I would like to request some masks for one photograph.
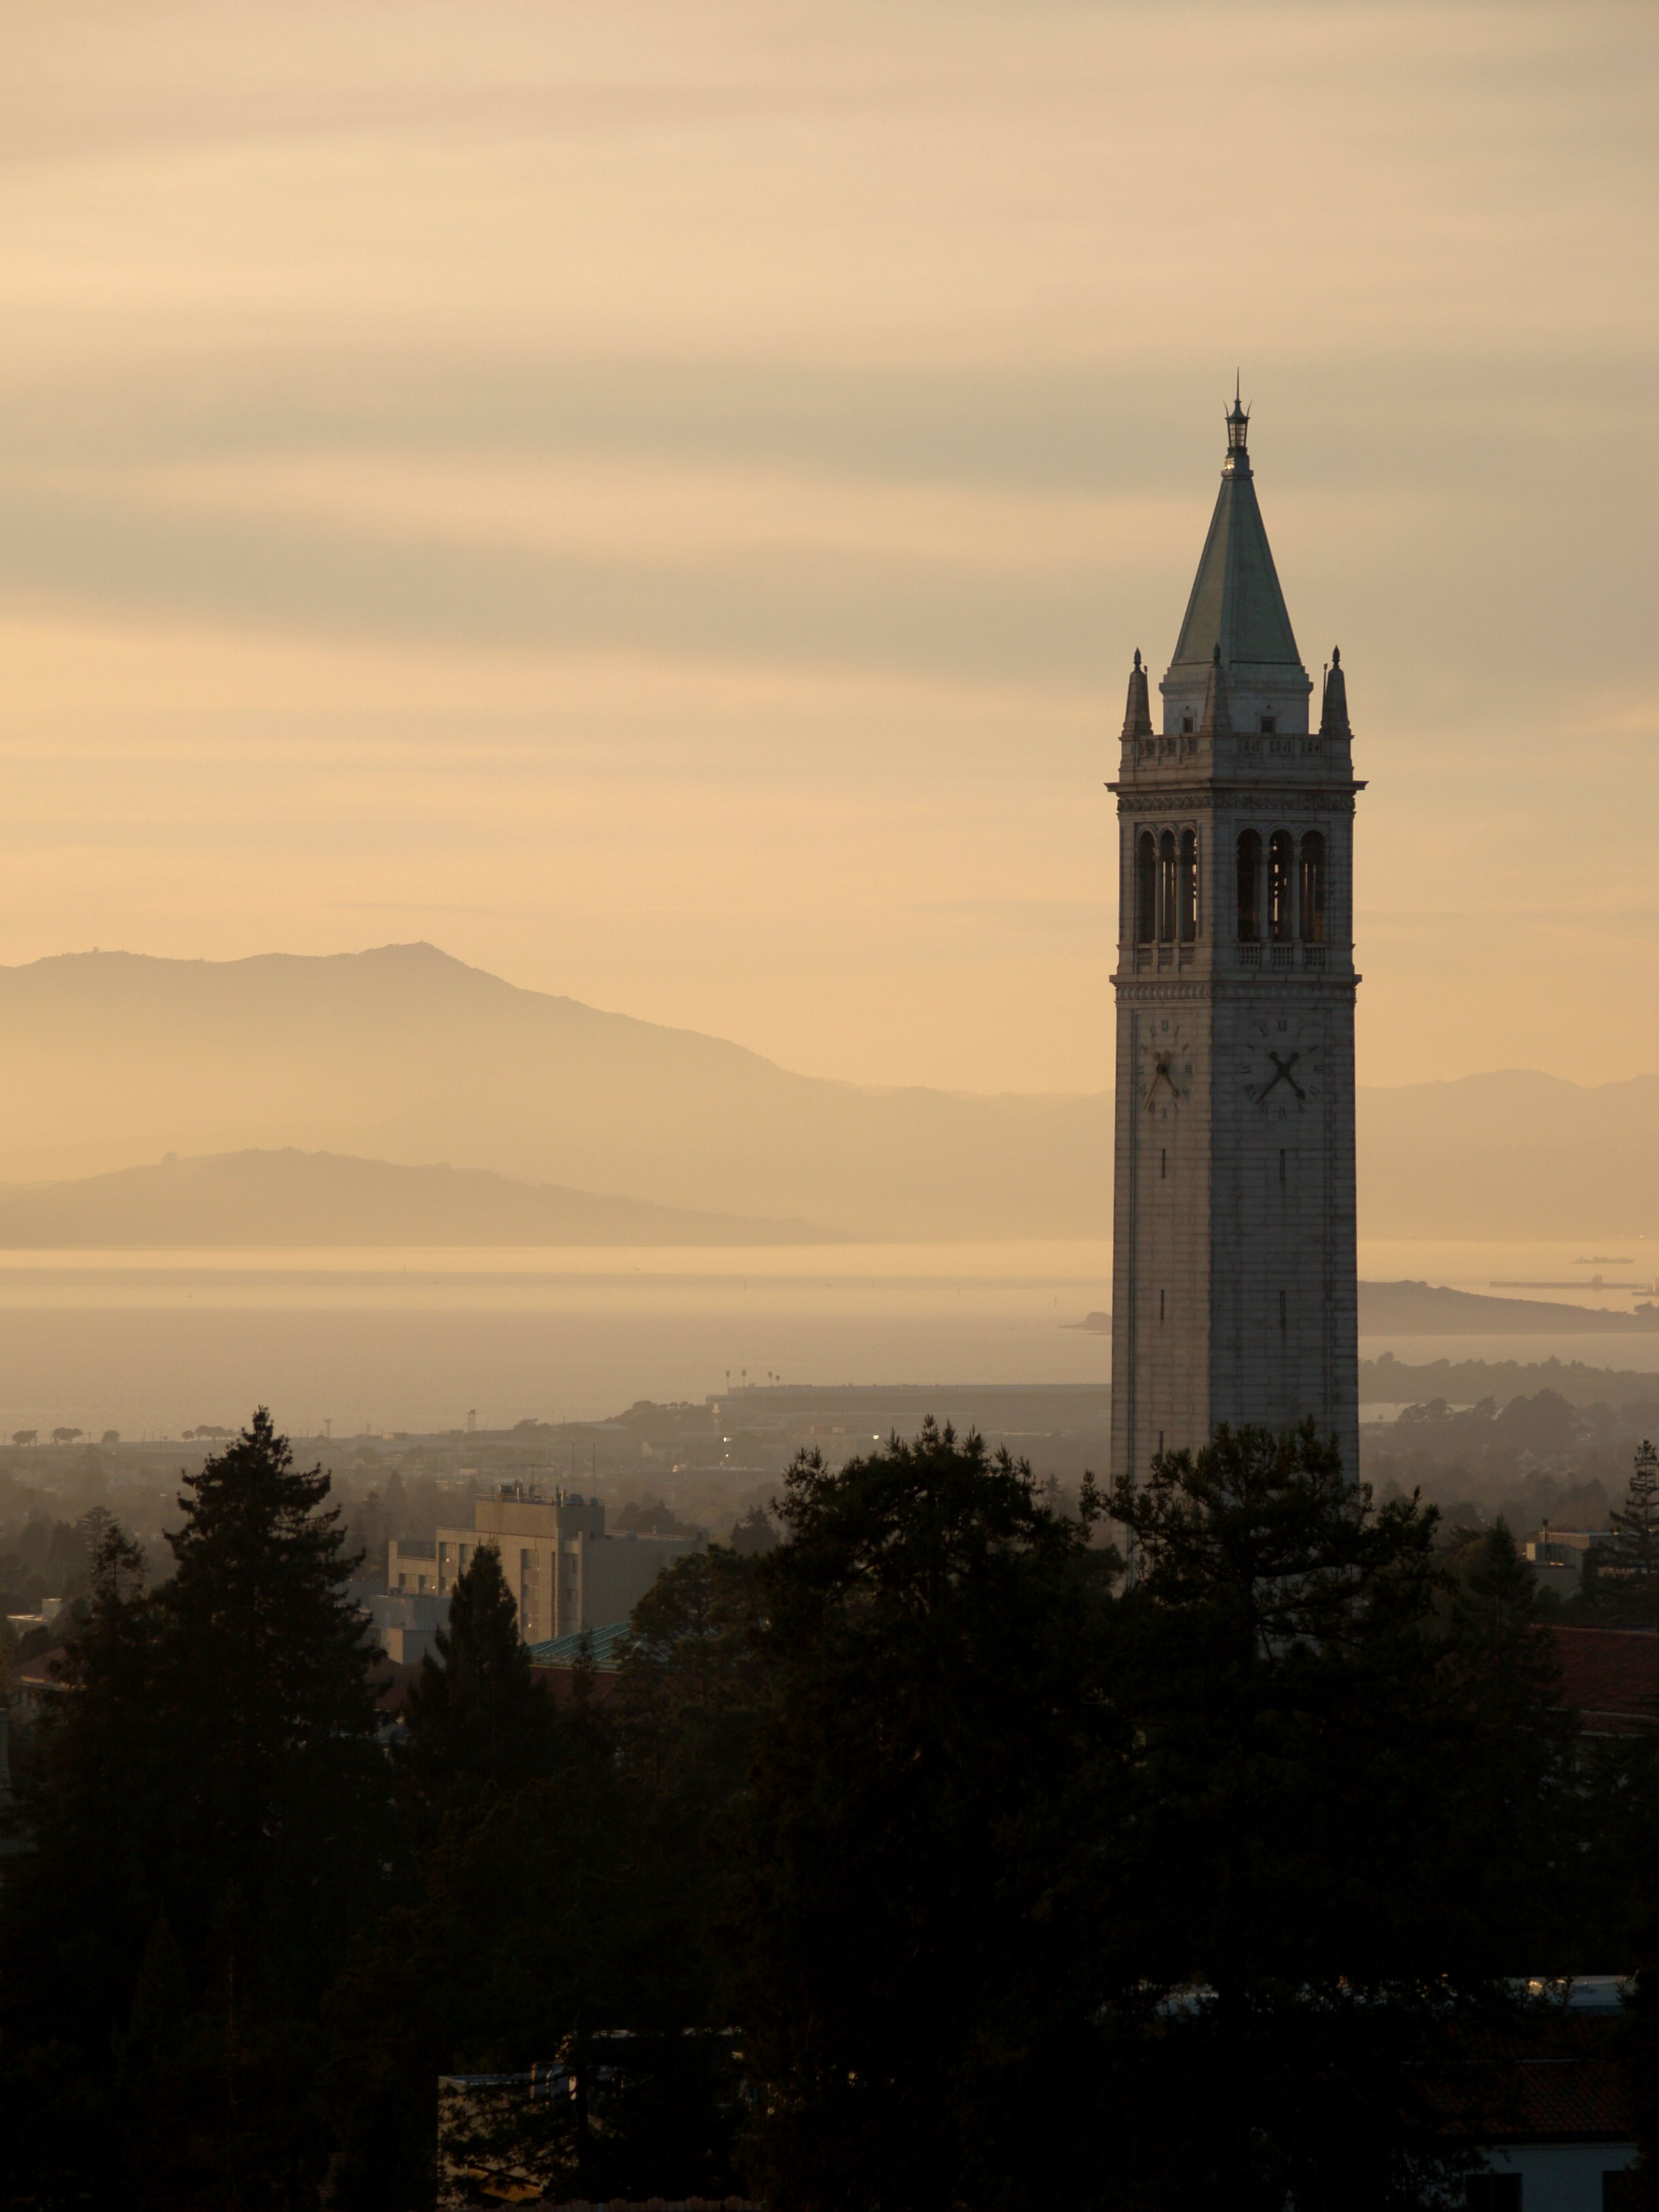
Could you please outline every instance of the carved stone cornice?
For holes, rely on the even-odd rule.
[[[1207,781],[1202,783],[1147,782],[1127,787],[1115,782],[1105,787],[1117,797],[1120,815],[1140,806],[1206,807],[1213,811],[1283,811],[1290,802],[1305,811],[1354,812],[1356,795],[1366,787],[1364,781],[1306,785],[1288,781],[1233,786]]]
[[[1288,992],[1309,999],[1352,1002],[1362,977],[1357,971],[1311,973],[1297,970],[1255,970],[1162,981],[1157,975],[1118,970],[1109,978],[1120,1003],[1160,1004],[1261,996],[1280,1003]]]

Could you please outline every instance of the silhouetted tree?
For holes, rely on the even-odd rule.
[[[167,1824],[170,1780],[156,1759],[151,1724],[158,1672],[157,1616],[144,1600],[142,1550],[112,1522],[100,1531],[91,1565],[91,1601],[83,1633],[68,1650],[60,1693],[50,1698],[37,1728],[33,1755],[17,1771],[18,1796],[8,1826],[27,1848],[8,1860],[0,1895],[0,2123],[14,2203],[46,2207],[112,2200],[127,2176],[130,2117],[112,2058],[128,2031],[140,1963],[159,1909],[155,1839]]]
[[[1616,1561],[1622,1573],[1648,1599],[1659,1592],[1659,1450],[1646,1438],[1637,1449],[1625,1500],[1608,1513],[1609,1524],[1617,1533]]]
[[[731,1539],[731,1550],[742,1556],[755,1556],[771,1549],[777,1542],[777,1531],[764,1506],[757,1503],[750,1506],[734,1525]]]
[[[459,1582],[438,1662],[427,1662],[411,1696],[404,1768],[410,1786],[417,1847],[412,1896],[356,1945],[328,2007],[337,2048],[336,2201],[349,2212],[400,2212],[430,2201],[439,2072],[512,2072],[551,2063],[568,2069],[570,2093],[547,2101],[509,2094],[448,2148],[475,2159],[522,2166],[558,2196],[725,2195],[731,2185],[735,2112],[726,2026],[711,2000],[709,1799],[735,1784],[715,1728],[696,1725],[700,1668],[735,1662],[729,1553],[715,1569],[712,1603],[705,1557],[690,1554],[640,1605],[620,1735],[579,1672],[576,1701],[561,1711],[534,1680],[494,1552],[485,1548]]]
[[[1584,1558],[1578,1590],[1569,1604],[1569,1621],[1613,1626],[1651,1627],[1659,1613],[1659,1451],[1646,1439],[1637,1448],[1626,1490],[1620,1503],[1606,1512],[1612,1541],[1591,1548]]]
[[[759,1705],[767,1695],[766,1680],[756,1657],[756,1641],[765,1618],[764,1600],[755,1559],[714,1545],[686,1554],[665,1571],[635,1607],[621,1666],[614,1718],[620,1733],[622,1758],[652,1802],[672,1808],[669,1817],[683,1830],[690,1823],[708,1844],[707,1853],[689,1852],[689,1869],[722,1876],[730,1870],[729,1854],[715,1841],[708,1820],[725,1811],[743,1784],[753,1746]]]
[[[1530,1928],[1516,1910],[1530,1879],[1550,1872],[1570,1755],[1529,1583],[1505,1534],[1490,1540],[1481,1567],[1452,1598],[1434,1552],[1436,1516],[1413,1497],[1379,1506],[1343,1469],[1334,1445],[1309,1426],[1284,1435],[1223,1429],[1206,1449],[1161,1456],[1143,1484],[1118,1481],[1111,1510],[1132,1536],[1136,1580],[1122,1607],[1120,1694],[1133,1717],[1133,1804],[1117,1877],[1127,1883],[1144,1982],[1175,2008],[1123,2043],[1121,2061],[1142,2111],[1145,2201],[1185,2203],[1217,2191],[1239,2206],[1410,2205],[1450,2177],[1421,2063],[1460,2009],[1499,2007]],[[1195,2136],[1178,2124],[1194,2080],[1204,2082],[1205,2126]],[[1492,1881],[1484,1860],[1506,1821],[1504,1879]]]
[[[406,1745],[382,1749],[346,1546],[320,1470],[301,1473],[264,1413],[186,1485],[173,1579],[146,1595],[139,1549],[112,1522],[83,1522],[92,1587],[67,1682],[20,1763],[19,1853],[0,1887],[0,2135],[9,2203],[417,2212],[434,2199],[438,2074],[562,2067],[570,2094],[504,2106],[473,2130],[480,2155],[520,2158],[558,2196],[723,2195],[743,2178],[781,2212],[976,2207],[1155,2212],[1222,2202],[1254,2212],[1415,2205],[1455,2179],[1425,2098],[1446,2034],[1502,2007],[1516,1969],[1639,1964],[1632,2064],[1653,2048],[1659,1731],[1577,1759],[1534,1577],[1501,1525],[1449,1556],[1417,1498],[1378,1505],[1314,1431],[1227,1433],[1112,1492],[1133,1571],[1097,1540],[1100,1501],[1085,1479],[1075,1515],[1022,1463],[934,1425],[836,1471],[803,1454],[784,1480],[780,1545],[690,1553],[642,1599],[611,1697],[589,1669],[556,1709],[533,1674],[496,1553],[477,1553],[410,1698]]]
[[[1445,1735],[1435,1830],[1444,1827],[1442,1848],[1462,1861],[1461,1893],[1470,1927],[1462,1955],[1478,1954],[1493,1974],[1525,1949],[1535,1972],[1583,1971],[1580,1949],[1593,1881],[1595,1822],[1576,1768],[1577,1723],[1560,1704],[1560,1662],[1547,1622],[1554,1609],[1501,1518],[1460,1556],[1441,1610],[1446,1644],[1438,1683],[1445,1696],[1436,1724]]]
[[[355,1504],[349,1522],[349,1540],[362,1557],[362,1573],[384,1582],[388,1560],[387,1542],[388,1532],[386,1507],[378,1490],[370,1487]]]
[[[263,1408],[232,1445],[185,1480],[183,1527],[169,1538],[177,1571],[151,1598],[137,1593],[138,1552],[116,1530],[101,1539],[91,1616],[22,1814],[35,1849],[0,1905],[8,2074],[27,2081],[43,2068],[88,2109],[78,2131],[41,2106],[21,2116],[18,2144],[39,2176],[35,2203],[78,2203],[87,2175],[133,2203],[280,2206],[310,2201],[328,2148],[315,2083],[325,2053],[318,2009],[352,1929],[377,1909],[389,1859],[388,1784],[360,1617],[343,1595],[349,1567],[321,1470],[301,1473]]]
[[[447,1626],[436,1632],[437,1657],[427,1654],[410,1689],[404,1713],[409,1736],[400,1760],[418,1821],[429,1825],[456,1807],[474,1802],[488,1788],[511,1788],[552,1772],[556,1757],[557,1718],[552,1698],[537,1680],[495,1546],[479,1545],[453,1586]]]
[[[779,2207],[907,2208],[1053,2201],[1057,2179],[1074,2185],[1099,2153],[1099,2137],[1078,2124],[1079,2099],[1092,2099],[1100,1990],[1099,1891],[1090,1876],[1105,1833],[1098,1794],[1115,1729],[1103,1688],[1111,1556],[1090,1548],[1087,1528],[1044,1504],[1026,1465],[928,1423],[918,1437],[831,1472],[817,1452],[799,1457],[787,1474],[781,1510],[788,1540],[756,1564],[769,1615],[756,1640],[766,1685],[751,1777],[743,1800],[745,1881],[736,2005],[750,2081],[755,2179]]]

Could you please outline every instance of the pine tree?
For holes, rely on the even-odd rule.
[[[923,2212],[963,2203],[1087,2203],[1078,2191],[1099,2138],[1077,2125],[1077,2101],[1097,2097],[1101,1978],[1093,1865],[1110,1849],[1097,1789],[1113,1717],[1103,1694],[1111,1555],[1090,1549],[1086,1526],[1046,1506],[1026,1465],[927,1422],[919,1436],[833,1471],[814,1453],[789,1469],[781,1510],[788,1540],[753,1563],[767,1617],[755,1635],[759,1712],[754,1759],[739,1804],[744,1884],[731,1921],[742,1951],[732,2014],[743,2021],[759,2192],[783,2207]]]
[[[1134,1537],[1137,1582],[1120,1608],[1121,1660],[1114,1687],[1134,1729],[1135,1751],[1123,1777],[1121,1845],[1109,1877],[1125,1904],[1115,1924],[1143,1988],[1194,1990],[1157,2036],[1125,2035],[1115,2063],[1137,2110],[1137,2154],[1165,2162],[1146,2177],[1151,2201],[1402,2206],[1449,2182],[1439,2119],[1423,2102],[1423,2059],[1453,2008],[1502,2008],[1528,1883],[1549,1898],[1555,1809],[1568,1788],[1565,1748],[1550,1716],[1550,1657],[1540,1649],[1531,1580],[1504,1534],[1489,1543],[1467,1590],[1453,1596],[1435,1552],[1436,1515],[1413,1497],[1378,1504],[1308,1424],[1289,1433],[1222,1429],[1205,1449],[1160,1457],[1146,1482],[1115,1486],[1111,1509]],[[1212,2085],[1202,2134],[1182,2136],[1194,2077]]]
[[[416,1897],[356,1946],[328,2008],[338,2046],[337,2197],[348,2212],[402,2212],[426,2190],[438,2124],[432,2086],[441,2071],[513,2071],[558,2056],[571,2069],[571,2096],[504,2110],[471,2150],[521,2163],[560,2197],[728,2192],[731,2112],[717,2090],[726,2047],[708,2004],[702,1787],[715,1762],[704,1734],[665,1787],[651,1758],[695,1692],[672,1667],[668,1652],[699,1638],[705,1584],[690,1577],[706,1555],[692,1553],[635,1610],[635,1643],[660,1654],[672,1685],[629,1716],[619,1756],[610,1705],[557,1709],[532,1667],[495,1550],[482,1547],[458,1580],[436,1658],[423,1662],[405,1708],[410,1738],[399,1760],[415,1840]]]
[[[489,1787],[511,1788],[552,1772],[557,1753],[557,1718],[551,1697],[535,1675],[495,1547],[481,1544],[455,1583],[447,1626],[436,1633],[437,1657],[427,1655],[408,1694],[404,1717],[409,1735],[402,1762],[419,1824],[430,1825],[449,1809],[475,1802]]]
[[[16,2202],[48,2205],[112,2199],[125,2174],[126,2115],[107,2058],[128,2027],[131,1998],[155,1911],[157,1842],[167,1825],[170,1780],[155,1759],[151,1727],[157,1680],[156,1616],[144,1598],[141,1548],[106,1516],[91,1560],[91,1598],[83,1632],[70,1647],[61,1692],[48,1700],[8,1825],[29,1847],[8,1861],[0,1895],[0,2126]]]
[[[1624,1504],[1608,1513],[1609,1522],[1617,1534],[1615,1562],[1620,1571],[1644,1596],[1659,1589],[1659,1449],[1645,1438],[1637,1450]]]
[[[777,1531],[764,1505],[757,1502],[751,1505],[733,1526],[730,1540],[730,1548],[740,1556],[756,1556],[770,1550],[777,1543]]]
[[[353,1929],[377,1907],[390,1858],[389,1789],[360,1616],[344,1594],[349,1566],[321,1469],[301,1473],[263,1408],[246,1431],[187,1480],[173,1578],[149,1599],[138,1590],[142,1557],[118,1531],[106,1531],[95,1558],[94,1597],[70,1692],[48,1730],[39,1781],[22,1809],[35,1847],[0,1905],[5,2078],[27,2081],[43,2066],[58,2095],[23,2113],[13,2143],[39,2146],[42,2204],[83,2201],[77,2186],[138,2204],[280,2206],[307,2200],[325,2157],[313,2089],[325,2055],[318,2010]],[[155,2075],[143,2050],[163,2019],[168,2105],[190,2124],[154,2134]]]
[[[1560,1705],[1560,1662],[1535,1577],[1501,1517],[1458,1561],[1444,1610],[1444,1653],[1437,1678],[1440,1698],[1432,1725],[1442,1739],[1435,1808],[1426,1826],[1459,1861],[1458,1892],[1464,1925],[1460,1939],[1446,1935],[1449,1964],[1477,1959],[1495,1974],[1518,1949],[1529,1946],[1540,1971],[1574,1971],[1585,1866],[1582,1778],[1574,1772],[1576,1723]]]
[[[389,1774],[382,1754],[362,1618],[345,1592],[352,1568],[323,1470],[296,1470],[290,1449],[261,1407],[246,1430],[185,1480],[185,1526],[168,1539],[178,1568],[157,1595],[163,1675],[159,1705],[177,1803],[170,1879],[161,1899],[179,1941],[222,2083],[210,2134],[219,2185],[249,2197],[280,2197],[323,2157],[324,2144],[300,2122],[321,2053],[316,2012],[351,1933],[380,1897],[388,1856]]]
[[[173,1712],[185,1723],[198,1754],[186,1759],[186,1820],[198,1850],[244,1911],[257,1911],[267,1882],[291,1841],[326,1850],[335,1792],[342,1815],[375,1769],[378,1726],[362,1617],[344,1592],[355,1560],[345,1555],[337,1510],[325,1507],[331,1479],[319,1469],[296,1471],[289,1447],[261,1407],[246,1431],[185,1480],[185,1526],[167,1539],[178,1566],[158,1595]]]

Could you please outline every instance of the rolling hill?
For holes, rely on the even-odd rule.
[[[1659,1326],[1659,1310],[1645,1301],[1633,1312],[1527,1297],[1492,1296],[1416,1281],[1361,1282],[1358,1286],[1359,1325],[1362,1334],[1435,1336],[1519,1334],[1534,1335],[1652,1334]]]
[[[0,1176],[19,1182],[87,1177],[161,1158],[295,1151],[418,1169],[438,1160],[566,1194],[616,1192],[643,1205],[763,1222],[816,1224],[841,1237],[926,1239],[1110,1236],[1112,1097],[970,1097],[924,1088],[877,1090],[797,1075],[735,1044],[516,988],[422,944],[319,957],[276,955],[222,963],[91,951],[0,970]],[[1659,1237],[1659,1077],[1586,1087],[1536,1073],[1510,1071],[1358,1093],[1359,1227],[1368,1237]],[[432,1184],[416,1206],[441,1208]]]
[[[54,1249],[184,1247],[743,1245],[834,1241],[811,1224],[693,1212],[444,1165],[410,1166],[286,1148],[164,1161],[77,1180],[0,1187],[0,1249]]]
[[[77,1176],[180,1156],[295,1148],[419,1166],[434,1161],[704,1212],[805,1219],[842,1234],[903,1238],[1102,1234],[1110,1232],[1110,1098],[969,1098],[924,1089],[878,1091],[793,1074],[736,1045],[515,988],[421,944],[325,957],[274,955],[223,963],[93,951],[0,970],[0,1175],[15,1181]]]

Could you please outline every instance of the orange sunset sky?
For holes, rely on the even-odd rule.
[[[213,958],[427,939],[518,982],[733,1037],[799,1069],[864,1081],[1045,1091],[1110,1083],[1115,744],[1131,650],[1167,661],[1213,499],[1235,363],[1242,366],[1260,496],[1305,662],[1341,644],[1358,740],[1361,1082],[1525,1065],[1589,1081],[1659,1069],[1659,684],[1655,641],[1659,13],[1650,4],[1002,4],[707,0],[61,5],[0,10],[0,961],[99,945]]]

